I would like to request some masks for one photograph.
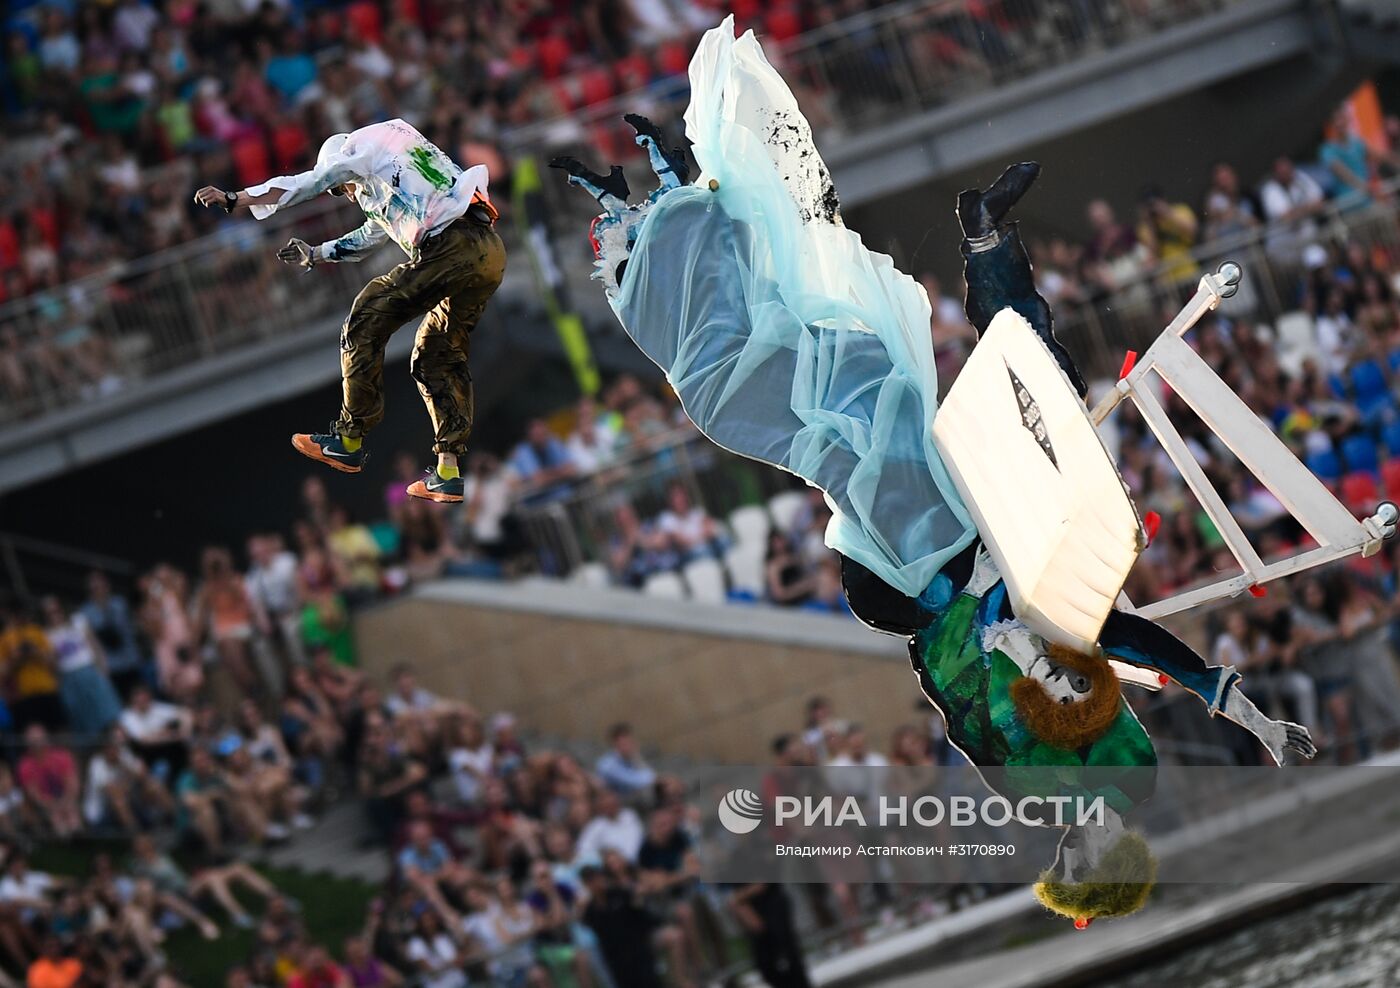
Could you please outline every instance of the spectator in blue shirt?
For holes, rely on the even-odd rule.
[[[300,47],[300,39],[294,34],[287,34],[283,39],[279,52],[267,61],[265,71],[266,80],[288,104],[292,104],[305,88],[315,82],[317,75],[315,60]]]
[[[641,755],[637,741],[629,724],[620,723],[613,726],[609,733],[611,749],[600,758],[596,765],[596,771],[608,787],[624,798],[650,788],[656,782],[656,773],[645,761]]]
[[[575,476],[576,468],[564,443],[552,434],[544,420],[536,419],[529,423],[525,439],[512,452],[509,464],[527,488],[539,489]]]
[[[135,627],[127,600],[122,596],[113,594],[108,578],[101,572],[93,571],[87,581],[89,595],[80,612],[103,649],[109,677],[124,702],[143,677],[143,656],[139,647]]]
[[[405,877],[411,880],[435,879],[452,864],[452,857],[444,842],[434,836],[430,822],[425,820],[414,820],[408,828],[408,842],[399,853],[397,862]]]
[[[1360,208],[1372,204],[1371,190],[1377,160],[1382,158],[1393,166],[1400,162],[1400,157],[1393,154],[1377,155],[1353,130],[1347,109],[1343,107],[1335,111],[1329,125],[1327,139],[1320,149],[1320,162],[1328,171],[1331,179],[1330,192],[1344,209]]]

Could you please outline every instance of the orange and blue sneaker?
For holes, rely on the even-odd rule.
[[[411,496],[442,503],[454,503],[463,501],[464,489],[463,479],[460,475],[449,478],[443,478],[434,467],[427,470],[424,478],[414,482],[405,491]]]
[[[296,450],[309,458],[323,463],[338,471],[349,473],[359,473],[369,455],[363,446],[353,451],[347,450],[339,434],[295,434],[292,438],[292,445]]]

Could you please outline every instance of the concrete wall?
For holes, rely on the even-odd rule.
[[[801,726],[806,698],[818,692],[833,698],[839,716],[865,723],[882,750],[893,727],[922,717],[914,712],[920,695],[902,641],[869,632],[850,619],[761,608],[739,608],[659,601],[626,592],[587,589],[541,582],[504,586],[463,582],[439,584],[360,616],[356,628],[362,665],[372,676],[383,677],[396,662],[410,657],[424,686],[445,695],[468,700],[484,713],[505,708],[516,713],[527,728],[556,736],[598,742],[615,721],[629,720],[650,747],[699,760],[750,764],[766,762],[772,737]]]
[[[931,712],[918,689],[903,640],[870,631],[851,619],[762,607],[719,606],[659,600],[624,591],[592,589],[538,580],[508,585],[457,580],[426,586],[408,597],[361,614],[356,624],[361,665],[382,682],[396,662],[410,659],[424,686],[443,695],[469,701],[484,713],[510,709],[529,730],[569,739],[599,743],[612,723],[629,720],[649,747],[702,762],[766,763],[772,737],[801,726],[806,698],[819,693],[832,699],[838,717],[865,723],[875,747],[885,751],[890,732],[898,725],[920,721]],[[1201,644],[1181,626],[1172,628],[1197,646]]]

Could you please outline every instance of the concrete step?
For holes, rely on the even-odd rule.
[[[364,841],[372,835],[358,799],[335,804],[323,814],[313,829],[295,834],[288,842],[265,849],[256,859],[262,863],[279,868],[293,868],[306,872],[323,872],[339,877],[354,878],[376,884],[386,879],[391,871],[387,848],[364,846]]]

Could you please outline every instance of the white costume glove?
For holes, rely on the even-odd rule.
[[[300,239],[292,238],[285,246],[278,251],[277,257],[285,263],[296,264],[305,269],[309,269],[317,263],[317,249],[312,247]]]

